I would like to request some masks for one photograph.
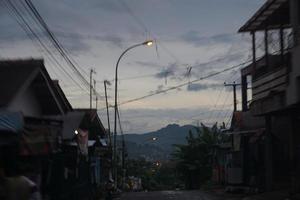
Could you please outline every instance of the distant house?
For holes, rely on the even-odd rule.
[[[7,176],[12,176],[20,174],[32,177],[32,181],[38,185],[38,188],[44,198],[59,199],[74,199],[88,197],[92,197],[95,193],[95,189],[104,188],[104,184],[108,180],[111,166],[111,152],[107,143],[107,137],[105,129],[95,109],[73,109],[61,88],[57,80],[51,80],[42,60],[31,60],[10,60],[0,61],[0,150],[0,168],[3,168]],[[5,163],[2,167],[1,163]]]
[[[22,155],[37,155],[59,151],[59,141],[61,137],[62,121],[53,119],[54,116],[65,115],[68,111],[72,109],[70,105],[66,105],[63,98],[59,94],[59,86],[52,81],[44,65],[43,60],[31,60],[8,60],[0,61],[0,89],[1,93],[0,100],[0,111],[5,112],[15,112],[20,113],[23,117],[24,124],[20,150]]]
[[[22,112],[25,117],[42,117],[58,115],[64,115],[71,107],[64,102],[57,94],[60,93],[58,85],[52,81],[44,65],[43,60],[7,60],[3,61],[0,61],[0,89],[1,93],[0,104],[0,108],[10,111],[15,111]]]
[[[265,130],[262,141],[263,147],[260,154],[264,157],[262,165],[265,171],[260,175],[263,180],[262,184],[267,191],[278,189],[289,188],[292,193],[300,192],[300,138],[298,133],[300,126],[300,45],[299,41],[300,13],[300,2],[297,0],[267,0],[263,5],[238,31],[242,33],[249,32],[252,37],[252,63],[248,66],[242,69],[242,111],[247,112],[253,116],[264,118],[265,124]],[[258,51],[258,46],[263,46],[263,52]],[[258,44],[260,36],[263,36],[262,41]],[[249,143],[250,149],[253,145]]]
[[[110,167],[110,152],[108,147],[105,129],[98,115],[96,110],[84,109],[73,109],[59,85],[58,81],[51,79],[44,65],[43,60],[10,60],[0,61],[0,147],[0,168],[4,168],[7,176],[14,176],[18,174],[26,175],[31,177],[33,182],[36,182],[41,193],[44,198],[59,199],[73,199],[86,197],[94,195],[93,189],[103,186],[108,179]]]
[[[265,143],[264,136],[265,138],[265,122],[263,117],[258,117],[254,116],[248,111],[237,111],[233,113],[233,115],[230,130],[225,134],[229,134],[231,138],[231,143],[230,148],[226,150],[225,157],[225,175],[226,173],[225,181],[227,185],[227,190],[232,190],[244,188],[247,192],[251,189],[253,191],[263,191],[265,187],[265,168],[264,163],[265,157],[264,153]]]
[[[56,116],[63,116],[73,108],[66,101],[58,84],[53,82],[45,68],[43,60],[36,60],[31,59],[27,60],[4,60],[0,61],[0,122],[2,129],[0,128],[1,141],[5,141],[0,146],[1,150],[0,157],[2,163],[6,163],[3,166],[6,176],[24,175],[30,178],[37,186],[42,196],[49,195],[49,189],[47,185],[49,181],[53,176],[51,172],[53,165],[53,161],[58,156],[61,151],[61,139],[62,135],[63,121],[55,119]],[[14,140],[8,140],[15,134]]]
[[[82,193],[90,193],[90,191],[100,187],[103,189],[106,182],[109,180],[111,171],[111,152],[107,141],[106,131],[95,109],[74,109],[73,111],[68,113],[60,119],[63,119],[64,125],[62,134],[64,157],[65,163],[64,167],[65,169],[64,180],[61,181],[61,188],[66,188],[70,193],[74,190],[82,190]]]

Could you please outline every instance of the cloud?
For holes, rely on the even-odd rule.
[[[202,46],[212,45],[221,44],[230,44],[237,40],[237,34],[221,34],[210,36],[211,37],[205,36],[201,36],[199,31],[191,30],[192,31],[187,32],[180,36],[180,39],[197,47]]]
[[[55,34],[59,37],[66,39],[70,39],[74,41],[74,42],[79,40],[82,41],[90,40],[95,41],[104,42],[113,46],[119,47],[121,48],[123,47],[124,39],[117,35],[96,35],[86,34],[74,33],[60,32],[56,31]]]
[[[169,109],[131,109],[121,110],[121,121],[124,126],[123,127],[125,133],[144,133],[154,131],[166,126],[170,124],[176,123],[180,125],[192,124],[197,125],[198,121],[200,124],[201,122],[207,125],[211,125],[217,121],[221,123],[221,122],[225,120],[224,115],[231,111],[231,107],[222,108],[220,107],[215,107],[213,111],[209,106],[205,106],[201,107]],[[105,126],[107,121],[105,113],[101,118]],[[217,119],[217,113],[220,113]],[[216,113],[212,116],[212,112]]]
[[[75,54],[88,52],[92,47],[92,42],[97,41],[103,43],[105,43],[113,47],[123,48],[124,39],[116,35],[92,35],[76,33],[71,33],[55,31],[54,33],[55,35],[63,46],[71,53]],[[0,36],[0,43],[3,44],[9,44],[12,42],[19,43],[17,42],[22,42],[26,40],[29,40],[29,37],[31,37],[35,39],[33,35],[34,34],[29,33],[29,36],[22,30],[19,31],[15,30],[6,30],[8,31],[2,33]],[[39,32],[37,32],[37,34],[42,41],[47,41],[47,37],[45,33]]]
[[[158,85],[156,90],[148,92],[150,93],[148,94],[160,93],[165,94],[167,93],[162,91],[165,89],[165,86],[161,84],[159,85]]]
[[[17,26],[11,26],[7,29],[6,29],[0,33],[0,44],[2,45],[11,46],[12,43],[21,44],[28,41],[32,42],[31,41],[31,37],[34,41],[35,39],[36,44],[39,44],[37,39],[35,37],[31,32],[25,33],[24,30]],[[90,44],[86,42],[83,38],[77,37],[73,37],[71,36],[62,38],[62,35],[55,32],[54,33],[54,34],[58,40],[62,45],[65,48],[71,53],[77,54],[78,53],[83,53],[89,51],[91,48]],[[47,46],[49,40],[45,32],[39,31],[35,31],[36,35],[38,35],[39,39]]]
[[[38,2],[36,6],[40,11],[45,20],[54,34],[65,48],[73,53],[84,53],[91,49],[93,42],[97,41],[114,47],[123,48],[124,39],[117,34],[112,34],[102,31],[100,35],[90,34],[84,34],[78,33],[88,30],[89,25],[91,25],[88,20],[79,14],[84,13],[81,8],[86,7],[103,7],[103,9],[120,11],[114,8],[121,7],[109,0],[100,0],[102,1],[93,0],[86,3],[76,0],[72,1],[68,0],[57,2],[58,4],[52,7],[51,1],[46,1]],[[0,6],[1,15],[0,24],[1,27],[0,40],[1,45],[10,45],[11,42],[17,43],[21,43],[29,39],[27,34],[18,25],[13,17],[8,14],[9,13],[7,9]],[[33,30],[40,36],[41,40],[47,40],[46,34],[38,28],[36,28],[35,22],[25,17],[26,20]],[[49,11],[57,7],[59,9],[54,13]],[[34,37],[33,36],[30,32],[30,37]],[[50,6],[50,9],[45,9]],[[80,5],[80,9],[78,11],[79,5]],[[78,29],[79,25],[81,29]]]
[[[155,75],[155,78],[161,79],[170,77],[174,77],[175,75],[175,73],[178,69],[178,64],[176,63],[170,63],[167,67],[159,72]]]
[[[184,81],[188,78],[191,80],[198,79],[207,75],[217,72],[221,70],[235,65],[240,63],[240,62],[244,61],[245,54],[241,52],[230,54],[226,53],[222,55],[216,56],[212,59],[206,62],[201,62],[197,61],[187,66],[191,67],[189,77],[187,74],[189,68],[183,68],[184,64],[172,63],[165,68],[161,70],[155,74],[155,78],[160,79],[166,79],[166,81],[171,80],[179,82]],[[237,69],[209,78],[209,80],[212,80],[217,83],[222,83],[227,80],[228,76],[235,76],[239,71],[238,67]],[[199,85],[197,84],[195,85],[191,84],[188,89],[190,91],[198,91],[207,85]],[[216,85],[211,84],[206,86],[208,86],[215,89]],[[144,64],[148,66],[148,62]],[[149,67],[150,65],[153,63],[149,63]]]
[[[126,11],[123,7],[118,4],[120,4],[118,1],[114,0],[91,0],[87,1],[75,0],[65,0],[64,3],[69,6],[75,9],[77,9],[79,8],[75,5],[79,5],[83,6],[88,9],[93,9],[99,11],[100,8],[103,11],[109,12],[120,13],[126,12]]]
[[[173,76],[175,74],[175,70],[171,68],[166,68],[168,69],[164,69],[160,72],[155,75],[155,77],[159,79],[164,78],[171,76]]]
[[[245,56],[245,54],[241,52],[236,52],[238,53],[229,54],[227,53],[223,55],[219,56],[215,56],[212,60],[205,62],[201,62],[201,63],[198,61],[193,64],[192,72],[197,74],[201,74],[212,71],[212,69],[219,70],[217,69],[223,68],[230,67],[227,65],[234,64],[241,62]]]
[[[146,67],[154,68],[152,67],[157,68],[162,68],[162,65],[154,62],[149,61],[151,62],[147,61],[136,61],[135,64]]]
[[[222,86],[223,87],[221,84],[217,84],[203,83],[192,83],[187,86],[187,91],[191,91],[194,92],[203,90],[212,89],[214,90]]]

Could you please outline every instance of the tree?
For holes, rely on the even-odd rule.
[[[188,144],[184,145],[175,145],[176,149],[172,156],[177,163],[177,169],[179,173],[181,178],[185,183],[186,189],[195,189],[199,187],[210,179],[212,172],[212,166],[213,154],[214,146],[222,142],[228,138],[225,135],[221,133],[220,128],[219,129],[216,123],[213,127],[208,127],[203,124],[202,123],[200,128],[196,128],[197,132],[194,135],[190,129],[189,134],[186,139]]]

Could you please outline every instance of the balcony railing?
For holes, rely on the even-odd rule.
[[[266,73],[262,76],[259,77],[254,80],[253,79],[252,88],[252,92],[253,96],[252,101],[256,101],[263,98],[267,97],[272,93],[276,93],[285,91],[287,86],[288,76],[288,68],[286,67],[280,67],[282,68],[277,68],[277,69],[270,72]]]

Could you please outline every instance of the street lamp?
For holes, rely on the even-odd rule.
[[[116,154],[116,144],[117,130],[116,132],[117,126],[117,92],[118,74],[118,69],[119,63],[122,57],[130,50],[137,47],[142,46],[152,46],[153,44],[153,40],[148,40],[142,43],[136,44],[131,46],[124,51],[123,52],[118,59],[116,64],[115,75],[115,102],[114,125],[114,165],[115,171],[114,175],[115,180],[115,184],[117,184],[117,177]],[[123,150],[124,152],[124,149]]]

